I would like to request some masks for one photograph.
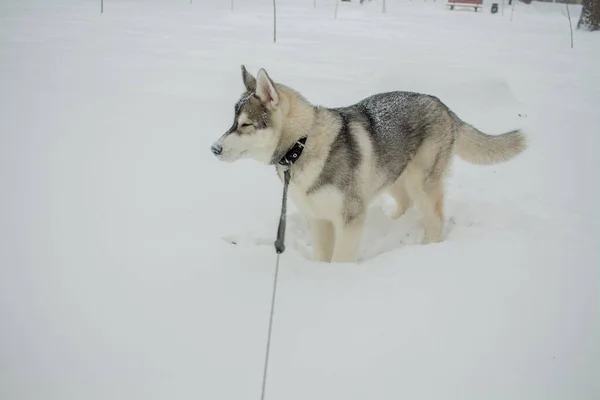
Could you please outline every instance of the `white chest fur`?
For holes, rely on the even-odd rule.
[[[340,217],[343,206],[343,194],[336,188],[330,185],[321,188],[313,193],[307,194],[305,188],[294,184],[290,184],[290,195],[294,203],[301,213],[308,217],[318,219],[333,220]]]

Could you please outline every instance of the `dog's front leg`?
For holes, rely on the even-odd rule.
[[[314,260],[320,262],[330,262],[332,257],[334,241],[334,234],[333,225],[330,221],[310,218],[308,220],[310,229],[313,248]]]
[[[362,213],[349,220],[342,219],[334,223],[335,233],[335,246],[331,262],[356,262],[358,250],[361,241],[366,215]]]

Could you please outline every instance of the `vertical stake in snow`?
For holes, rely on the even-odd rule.
[[[336,19],[337,19],[338,11],[339,0],[336,0],[335,10],[334,17]]]
[[[234,0],[231,0],[231,10],[233,13],[234,9]]]
[[[387,1],[383,0],[382,5],[382,13],[386,13],[386,2]]]
[[[514,14],[515,6],[518,0],[513,0],[512,4],[511,15],[510,21],[512,22]]]
[[[565,4],[567,13],[567,17],[569,21],[570,34],[571,46],[572,50],[574,48],[573,41],[573,34],[572,23],[571,19],[569,6],[570,0],[567,0]]]
[[[103,14],[103,0],[99,1],[101,2],[101,14]]]
[[[276,0],[273,0],[273,15],[274,19],[273,28],[273,38],[275,44],[276,42],[276,28],[277,24],[276,17]]]
[[[505,0],[502,0],[502,4],[501,15],[504,16]]]

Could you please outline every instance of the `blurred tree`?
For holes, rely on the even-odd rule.
[[[583,7],[579,21],[576,28],[580,29],[592,31],[600,30],[600,0],[582,0]]]

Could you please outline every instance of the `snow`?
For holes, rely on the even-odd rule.
[[[575,31],[575,49],[571,49],[563,4],[517,4],[512,23],[509,12],[490,14],[487,0],[481,13],[446,9],[444,2],[387,0],[387,14],[381,15],[381,3],[340,3],[336,21],[333,0],[278,0],[278,43],[272,44],[272,3],[258,0],[235,0],[233,13],[228,1],[107,0],[101,16],[98,1],[11,0],[0,2],[0,352],[0,399],[259,399],[275,257],[273,249],[282,189],[273,169],[248,160],[225,165],[210,153],[210,144],[232,124],[234,103],[242,92],[241,63],[254,74],[263,66],[274,80],[290,85],[316,104],[344,106],[376,92],[400,89],[422,91],[438,96],[462,118],[490,134],[523,127],[529,138],[528,152],[506,164],[484,167],[456,160],[448,181],[446,241],[420,247],[423,230],[420,214],[411,209],[399,221],[389,219],[394,203],[386,197],[372,205],[357,264],[320,264],[309,261],[310,245],[306,224],[290,202],[286,251],[282,256],[266,399],[461,399],[588,400],[600,398],[600,359],[598,161],[600,114],[599,34]],[[571,6],[574,23],[581,7]]]

